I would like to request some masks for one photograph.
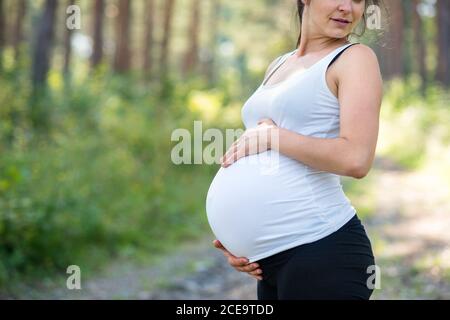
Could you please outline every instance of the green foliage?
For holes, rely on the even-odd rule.
[[[413,76],[405,81],[397,79],[387,83],[381,113],[379,140],[379,154],[388,156],[406,168],[416,169],[423,165],[429,153],[429,148],[436,143],[448,146],[450,139],[450,131],[447,126],[450,121],[450,113],[448,109],[449,95],[448,91],[436,85],[429,86],[424,97],[420,92],[420,81]]]
[[[170,140],[171,132],[177,127],[192,128],[193,115],[187,110],[184,92],[173,91],[169,101],[159,101],[154,87],[129,78],[114,77],[104,74],[99,74],[86,81],[73,83],[70,92],[61,87],[46,94],[41,103],[50,115],[50,127],[46,136],[35,135],[27,123],[27,102],[31,94],[26,90],[19,90],[15,81],[3,80],[0,101],[2,108],[0,121],[2,132],[0,163],[0,285],[6,285],[8,280],[24,274],[50,274],[56,270],[64,272],[69,264],[91,267],[103,263],[106,257],[142,249],[152,254],[185,237],[193,237],[206,228],[204,201],[213,170],[207,166],[175,166],[170,159],[172,144]],[[13,126],[13,114],[22,114],[22,121]]]

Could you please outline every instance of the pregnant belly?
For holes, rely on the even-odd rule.
[[[246,257],[250,259],[261,255],[277,247],[292,243],[303,237],[320,233],[326,226],[326,222],[315,202],[310,188],[305,179],[307,167],[299,162],[277,153],[270,154],[277,151],[269,151],[265,153],[242,158],[227,168],[221,167],[214,178],[208,191],[206,203],[207,218],[213,233],[232,254],[239,257]],[[278,159],[270,167],[267,163],[267,158]]]

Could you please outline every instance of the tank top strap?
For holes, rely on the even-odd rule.
[[[360,43],[350,43],[338,48],[334,51],[326,58],[324,62],[325,70],[327,70],[339,57],[342,53],[350,47]]]
[[[293,50],[293,51],[285,53],[278,58],[277,61],[274,66],[269,72],[267,76],[268,77],[265,77],[261,85],[264,85],[278,68],[286,61],[289,56],[293,55],[296,51],[297,50]]]

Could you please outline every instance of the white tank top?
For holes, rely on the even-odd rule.
[[[267,162],[267,157],[278,151],[270,150],[264,153],[249,156],[240,159],[227,168],[220,167],[209,188],[206,200],[206,208],[208,221],[215,236],[235,256],[248,258],[250,263],[302,244],[309,243],[325,237],[336,231],[353,217],[356,211],[343,191],[339,175],[314,169],[303,163],[278,153],[278,164],[276,173],[267,174],[261,168],[262,164]],[[335,138],[339,136],[339,103],[328,87],[326,80],[326,70],[333,60],[352,44],[347,44],[334,50],[306,70],[296,72],[280,82],[270,85],[262,84],[246,102],[240,111],[246,129],[256,127],[259,120],[263,118],[271,118],[279,126],[303,135],[324,138]],[[282,55],[266,79],[268,79],[284,61],[298,50]]]

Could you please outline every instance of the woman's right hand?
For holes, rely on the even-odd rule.
[[[218,239],[213,241],[213,245],[217,248],[221,250],[227,259],[229,264],[238,271],[247,273],[258,280],[262,280],[262,271],[257,263],[253,263],[249,264],[247,258],[243,257],[236,257],[229,252],[221,243]]]

